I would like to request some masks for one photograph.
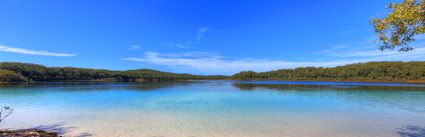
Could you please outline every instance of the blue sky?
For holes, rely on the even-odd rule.
[[[49,66],[69,66],[120,70],[146,68],[182,73],[203,74],[232,74],[242,70],[266,71],[284,68],[291,68],[305,66],[320,66],[329,67],[359,62],[378,61],[416,61],[425,59],[425,48],[418,46],[415,51],[408,53],[400,53],[396,51],[386,51],[382,52],[378,50],[373,29],[369,22],[370,18],[382,16],[385,11],[385,5],[391,2],[397,2],[401,0],[347,0],[343,1],[327,0],[305,0],[301,1],[287,0],[262,0],[255,1],[237,0],[233,1],[223,0],[140,0],[129,1],[87,0],[1,0],[0,5],[0,61],[37,63]],[[421,45],[425,37],[421,36],[414,45]]]

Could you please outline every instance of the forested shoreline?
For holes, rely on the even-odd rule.
[[[173,81],[196,80],[277,80],[300,81],[379,81],[415,82],[425,82],[425,62],[376,62],[360,63],[327,68],[321,67],[301,67],[293,69],[283,69],[266,72],[243,71],[228,77],[229,76],[215,75],[205,76],[201,75],[181,74],[165,72],[148,69],[143,69],[119,71],[115,71],[103,69],[94,69],[70,67],[48,67],[36,64],[11,62],[0,62],[0,83],[39,82],[55,82],[78,81],[114,82],[131,82],[154,81]]]
[[[366,63],[360,63],[341,66],[328,68],[318,67],[301,67],[293,69],[282,69],[273,71],[265,72],[244,71],[231,76],[231,79],[236,80],[279,80],[302,81],[360,81],[369,82],[376,81],[383,82],[387,81],[389,82],[393,81],[398,82],[425,82],[425,62],[370,62]]]
[[[101,69],[93,69],[70,67],[47,67],[42,65],[26,63],[8,62],[0,62],[0,82],[6,83],[21,82],[51,82],[78,81],[88,81],[111,82],[129,82],[152,81],[170,81],[193,80],[202,80],[206,79],[210,80],[217,79],[222,79],[226,78],[225,76],[215,75],[208,76],[185,74],[180,74],[174,73],[164,72],[148,69],[143,69],[120,71],[116,71]]]

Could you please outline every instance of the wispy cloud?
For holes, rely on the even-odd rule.
[[[425,34],[421,34],[414,37],[414,39],[418,41],[422,41],[425,40]]]
[[[197,40],[202,40],[204,36],[204,34],[210,29],[207,27],[200,27],[202,28],[198,28],[198,32],[196,38],[197,36]]]
[[[408,52],[398,52],[397,50],[387,51],[380,51],[376,49],[374,50],[368,50],[348,51],[335,52],[333,53],[327,55],[330,56],[342,59],[357,59],[369,61],[421,61],[425,59],[425,48],[416,48],[415,50]]]
[[[2,45],[0,45],[0,52],[18,53],[19,54],[35,55],[46,56],[66,57],[69,57],[76,56],[76,54],[60,53],[50,52],[42,50],[32,50],[20,48],[11,47]]]
[[[143,49],[143,47],[139,45],[131,45],[126,49],[131,51]]]
[[[142,57],[134,57],[124,58],[124,60],[143,63],[144,64],[164,66],[170,69],[174,69],[177,72],[189,72],[201,74],[222,74],[229,75],[246,70],[251,70],[259,72],[275,70],[280,69],[291,68],[312,66],[317,67],[332,67],[349,64],[376,61],[425,61],[425,42],[421,43],[417,42],[415,44],[416,49],[407,53],[394,50],[380,51],[374,42],[375,36],[371,36],[357,42],[350,42],[344,43],[313,53],[310,59],[304,59],[308,61],[275,60],[271,59],[234,58],[224,56],[216,53],[206,52],[165,53],[153,52],[146,52]]]
[[[240,58],[236,59],[227,57],[217,54],[203,52],[195,53],[179,53],[167,54],[155,52],[146,52],[143,57],[136,57],[124,58],[123,60],[145,63],[153,65],[167,66],[168,67],[173,68],[178,71],[184,70],[186,72],[192,72],[202,74],[222,74],[229,75],[246,70],[251,70],[259,72],[288,68],[305,67],[309,66],[322,67],[331,67],[349,64],[373,61],[410,61],[425,60],[425,48],[419,48],[409,53],[401,53],[396,51],[386,52],[377,51],[379,50],[363,52],[341,53],[341,56],[335,58],[323,60],[307,61],[289,61],[281,60],[259,59]]]
[[[179,48],[186,49],[193,48],[193,46],[200,44],[201,44],[204,39],[204,37],[205,33],[209,31],[209,27],[201,27],[197,29],[196,39],[194,40],[189,40],[182,42],[178,43],[170,42],[162,42],[159,44],[166,46]]]
[[[403,52],[399,52],[398,50],[388,50],[380,51],[378,46],[380,43],[376,41],[376,35],[372,35],[359,41],[341,44],[322,50],[316,53],[325,57],[333,59],[361,59],[379,61],[386,60],[391,61],[398,60],[403,61],[420,60],[424,60],[425,54],[425,48],[422,46],[425,45],[425,37],[421,35],[415,37],[416,41],[410,45],[416,49],[407,53]]]
[[[328,67],[340,65],[348,63],[354,63],[354,61],[341,60],[337,60],[322,62],[295,62],[279,60],[257,59],[233,59],[225,57],[220,55],[203,53],[203,54],[184,53],[174,54],[166,54],[155,52],[146,52],[143,57],[136,57],[124,58],[124,60],[146,63],[156,65],[166,66],[175,68],[178,70],[182,70],[205,74],[225,74],[230,75],[244,70],[267,71],[286,68],[290,68],[310,66],[317,66]]]
[[[357,30],[355,29],[349,29],[345,30],[342,30],[336,33],[342,35],[349,34],[357,32]]]
[[[194,43],[191,41],[187,41],[185,42],[181,43],[177,43],[163,42],[159,43],[164,46],[173,47],[184,49],[188,49],[192,48],[193,45],[197,45],[199,43]]]

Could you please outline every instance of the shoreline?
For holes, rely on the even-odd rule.
[[[425,80],[396,80],[392,81],[380,80],[281,80],[277,79],[263,80],[258,80],[252,79],[254,80],[231,80],[234,81],[273,81],[290,82],[356,82],[373,83],[424,83],[425,85]]]
[[[20,129],[16,130],[0,130],[0,136],[3,137],[61,137],[57,134],[59,133],[44,131],[45,130],[33,129]]]
[[[291,82],[354,82],[375,83],[421,83],[425,84],[425,80],[396,80],[392,81],[384,80],[289,80],[269,79],[266,80],[262,79],[240,80],[234,79],[211,79],[211,81],[272,81]],[[60,83],[151,83],[172,82],[180,82],[201,81],[210,81],[210,80],[205,79],[203,80],[183,80],[163,81],[113,81],[85,81],[87,80],[79,81],[43,81],[23,82],[0,82],[0,85],[27,84],[39,84]]]

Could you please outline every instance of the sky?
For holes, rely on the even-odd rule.
[[[225,0],[114,0],[0,0],[0,62],[20,62],[41,64],[47,66],[67,66],[119,70],[138,69],[145,68],[171,72],[209,75],[214,74],[229,75],[246,70],[251,70],[260,72],[286,68],[292,68],[309,66],[324,67],[331,67],[348,64],[373,61],[425,61],[425,36],[418,36],[412,46],[416,48],[413,52],[401,53],[395,50],[380,51],[377,46],[377,39],[372,26],[369,22],[372,18],[384,16],[387,11],[384,6],[392,2],[398,2],[402,0],[346,0],[342,1],[328,0],[235,0],[231,1]]]

